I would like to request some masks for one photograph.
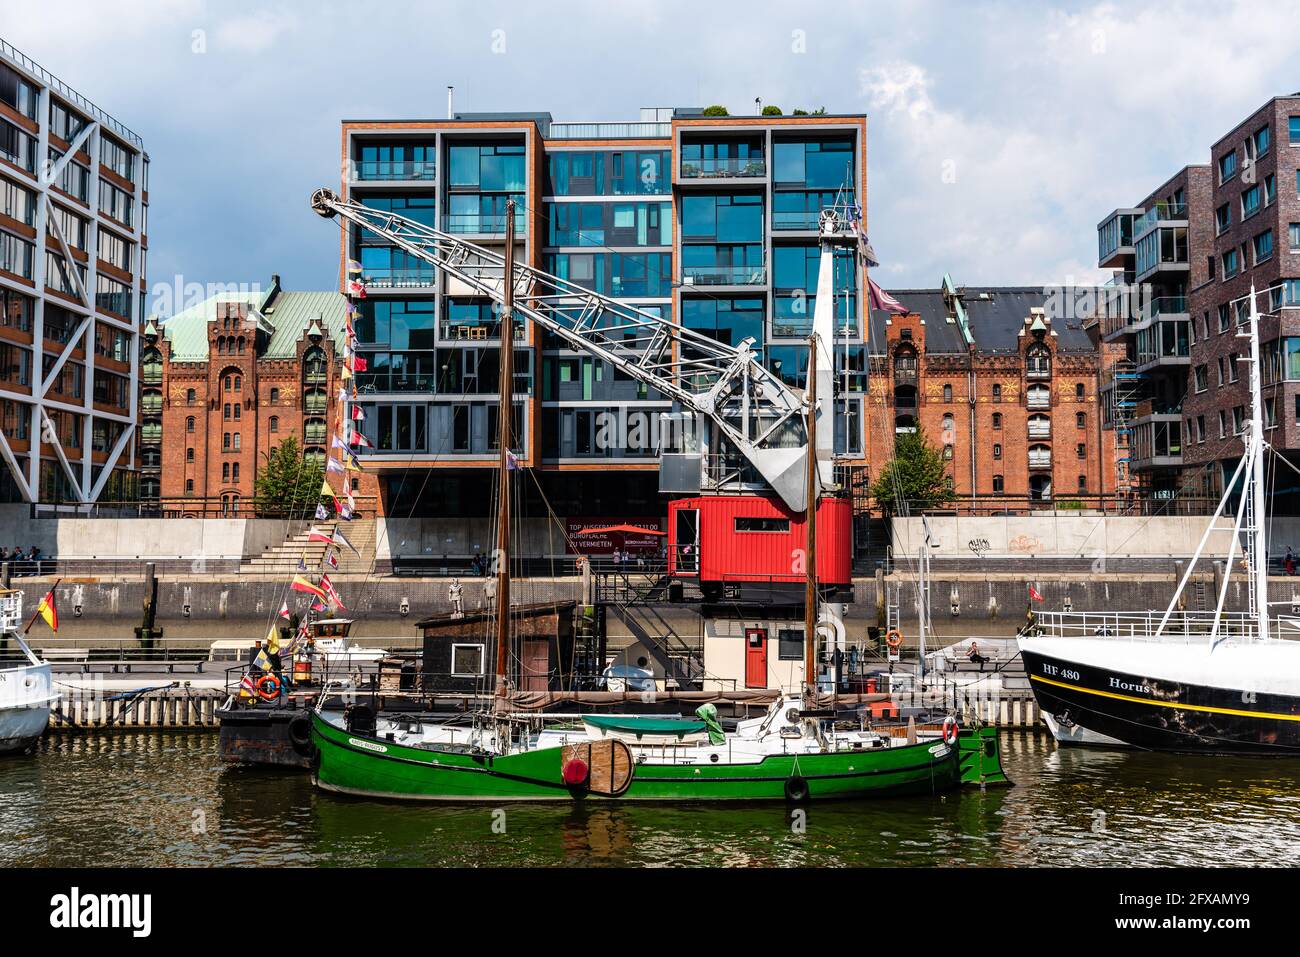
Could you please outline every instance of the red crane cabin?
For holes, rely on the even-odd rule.
[[[792,511],[775,497],[742,494],[698,496],[669,502],[668,544],[669,572],[674,577],[697,578],[702,592],[720,594],[724,586],[744,585],[781,586],[780,592],[790,586],[800,602],[807,572],[803,554],[806,547],[805,514]],[[826,496],[819,501],[816,550],[818,583],[826,589],[851,588],[852,521],[849,499]]]

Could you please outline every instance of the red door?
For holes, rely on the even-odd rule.
[[[549,641],[544,640],[526,640],[522,641],[520,688],[525,691],[545,691],[549,689],[550,660],[549,655]]]
[[[746,629],[745,633],[746,647],[746,688],[753,688],[762,689],[767,687],[767,629]]]

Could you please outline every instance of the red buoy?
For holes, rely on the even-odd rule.
[[[589,772],[587,763],[580,758],[572,758],[564,764],[562,770],[562,780],[566,785],[573,786],[583,784],[587,779]]]

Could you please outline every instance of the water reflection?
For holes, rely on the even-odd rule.
[[[1300,762],[1213,758],[1058,749],[1046,735],[1014,731],[1001,736],[1007,770],[1019,786],[921,798],[813,805],[800,809],[761,804],[726,807],[591,803],[456,807],[400,804],[341,798],[315,791],[304,773],[223,766],[211,733],[122,733],[48,738],[34,757],[0,760],[0,866],[159,865],[594,866],[613,865],[733,867],[879,865],[995,866],[1022,865],[1294,865],[1300,863]]]

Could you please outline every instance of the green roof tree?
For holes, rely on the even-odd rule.
[[[956,497],[948,482],[946,465],[941,451],[929,444],[921,427],[917,425],[916,432],[898,434],[895,444],[894,457],[887,463],[871,486],[871,494],[883,511],[893,512],[900,509],[911,511],[934,507],[953,501]]]
[[[295,437],[289,436],[271,450],[264,465],[255,479],[255,493],[258,515],[284,517],[310,517],[318,504],[327,503],[321,493],[324,477],[323,466],[305,456]]]
[[[783,115],[780,106],[768,105],[762,108],[762,115],[769,116],[778,116]]]
[[[707,107],[702,111],[702,115],[707,116],[728,116],[729,112],[725,106],[715,104]]]

